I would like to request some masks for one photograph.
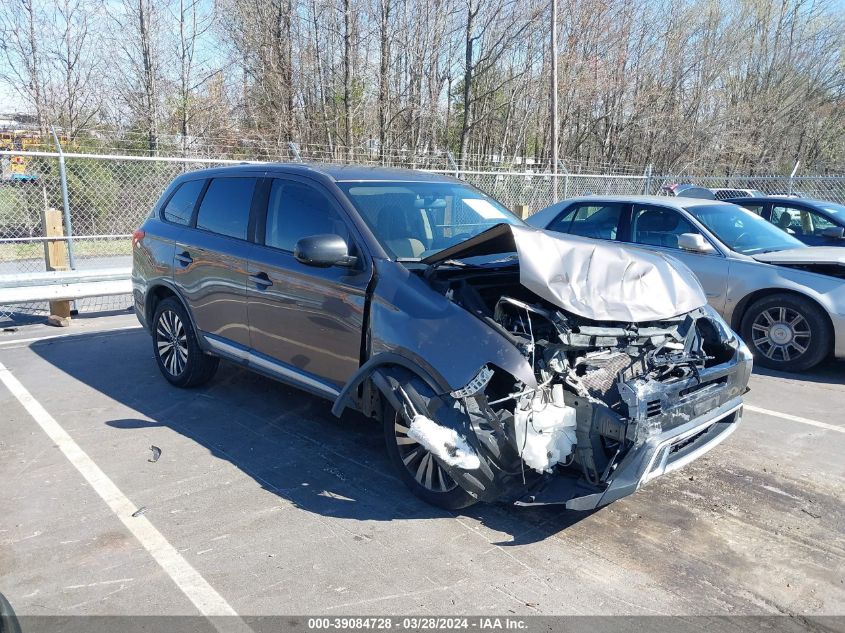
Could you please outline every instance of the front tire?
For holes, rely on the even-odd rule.
[[[744,314],[741,325],[742,335],[754,355],[756,363],[768,368],[791,372],[806,371],[824,360],[829,353],[831,338],[831,327],[823,311],[810,301],[801,297],[789,294],[775,294],[763,298],[753,303]]]
[[[152,337],[153,349],[157,364],[164,377],[173,385],[183,388],[196,387],[209,381],[217,370],[219,363],[219,358],[204,353],[198,344],[196,335],[183,305],[173,296],[161,301],[157,306],[152,323]]]
[[[390,459],[401,479],[414,495],[435,506],[449,510],[458,510],[474,504],[478,502],[456,483],[437,462],[428,450],[407,435],[408,429],[406,419],[388,404],[383,409],[384,430],[387,452]]]

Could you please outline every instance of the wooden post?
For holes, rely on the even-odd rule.
[[[519,204],[515,206],[515,212],[520,218],[524,220],[529,217],[530,213],[528,205],[523,204]]]
[[[47,271],[58,271],[69,270],[69,266],[67,244],[65,240],[44,240],[44,247],[45,262]],[[64,232],[62,212],[57,209],[45,207],[42,218],[45,237],[64,237]],[[50,317],[47,322],[54,325],[65,326],[70,325],[71,309],[71,302],[67,300],[50,301]]]

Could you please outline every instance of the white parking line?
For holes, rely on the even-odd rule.
[[[229,604],[184,558],[165,538],[145,516],[131,517],[137,508],[110,479],[4,365],[0,362],[0,380],[103,500],[126,527],[152,556],[166,573],[204,616],[237,616],[236,612]],[[251,631],[240,618],[211,619],[216,627],[230,631],[234,630]]]
[[[749,411],[800,423],[836,432],[845,433],[845,427],[842,427],[810,419],[783,413],[751,405],[745,404],[744,409]]]
[[[84,331],[71,331],[63,334],[49,335],[38,337],[15,339],[4,341],[0,341],[0,347],[4,347],[25,346],[30,343],[35,342],[60,338],[72,338],[79,335],[88,334],[93,335],[106,334],[112,332],[117,332],[142,328],[141,324],[107,329],[96,330],[88,332]]]

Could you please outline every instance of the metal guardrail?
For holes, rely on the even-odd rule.
[[[40,301],[54,301],[127,294],[131,293],[131,267],[94,270],[72,271],[57,271],[17,274],[0,274],[0,304],[13,304]]]

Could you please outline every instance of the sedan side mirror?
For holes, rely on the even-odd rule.
[[[715,252],[714,248],[706,239],[703,235],[696,233],[685,233],[678,236],[678,245],[680,249],[697,253],[708,254]]]
[[[837,239],[842,239],[845,235],[845,227],[828,227],[822,231],[822,236],[826,238]]]
[[[294,257],[300,262],[307,265],[318,267],[340,266],[351,267],[356,264],[357,258],[349,255],[349,250],[346,242],[341,236],[334,234],[319,234],[300,239],[296,242],[294,250]]]

